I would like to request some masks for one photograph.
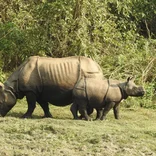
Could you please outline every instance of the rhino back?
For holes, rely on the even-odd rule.
[[[59,59],[51,58],[45,59],[47,58],[40,58],[38,62],[38,69],[42,82],[43,86],[48,88],[48,86],[59,87],[59,89],[67,90],[72,89],[76,82],[79,76],[79,64],[78,60],[65,58]]]
[[[103,76],[102,71],[98,64],[92,60],[88,58],[84,57],[80,57],[72,56],[74,57],[56,58],[44,58],[46,57],[39,58],[38,63],[38,72],[41,79],[42,83],[45,88],[49,86],[57,87],[59,87],[59,91],[60,90],[64,91],[73,89],[74,86],[78,80],[81,76],[81,71],[82,69],[85,73],[89,73],[92,75],[96,74],[98,75],[96,76],[101,78]]]
[[[93,74],[96,73],[102,73],[102,69],[101,68],[96,62],[89,58],[84,57],[80,57],[80,59],[81,67],[84,72]]]

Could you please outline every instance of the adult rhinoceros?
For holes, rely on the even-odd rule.
[[[7,80],[4,84],[0,83],[0,115],[5,116],[16,103],[16,99],[22,99],[25,95],[27,100],[28,106],[28,111],[22,116],[25,118],[31,117],[36,105],[36,100],[40,104],[44,112],[44,117],[50,117],[52,116],[49,111],[48,102],[57,106],[64,106],[72,103],[72,91],[79,78],[81,77],[81,71],[83,71],[83,74],[92,76],[99,79],[103,78],[102,70],[98,64],[91,59],[82,56],[78,57],[74,56],[73,57],[57,58],[51,58],[35,56],[32,56],[25,61],[22,65],[18,67],[16,71],[12,73],[12,74]]]

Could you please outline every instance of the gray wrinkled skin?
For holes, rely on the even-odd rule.
[[[105,119],[106,116],[109,111],[113,108],[115,118],[119,120],[119,106],[120,102],[124,99],[127,99],[129,95],[130,96],[139,97],[144,95],[145,91],[143,87],[139,86],[138,86],[134,83],[134,79],[129,77],[126,82],[121,82],[117,80],[99,80],[92,78],[83,78],[76,84],[74,89],[73,90],[73,94],[74,102],[72,107],[76,106],[80,113],[85,119],[86,120],[90,120],[90,117],[88,116],[87,109],[90,108],[95,108],[97,111],[97,115],[96,119],[100,119],[101,120]],[[77,119],[76,108],[74,111],[74,108],[72,112],[74,117],[76,119]]]
[[[50,114],[48,103],[53,104],[57,106],[64,106],[68,105],[72,103],[72,91],[75,85],[82,75],[89,77],[93,77],[98,79],[102,79],[103,77],[102,71],[99,65],[91,59],[85,57],[81,57],[72,56],[74,57],[56,58],[52,58],[44,57],[34,56],[29,58],[22,64],[18,67],[16,71],[11,74],[4,84],[0,83],[0,115],[5,116],[16,103],[16,99],[22,99],[25,95],[28,104],[28,108],[27,112],[22,116],[25,118],[30,118],[36,106],[36,102],[38,102],[42,108],[44,112],[44,117],[52,117],[51,112]]]

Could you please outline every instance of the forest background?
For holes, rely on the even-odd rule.
[[[0,81],[4,82],[10,73],[26,59],[30,56],[35,55],[55,57],[61,57],[79,55],[90,57],[98,62],[102,67],[105,78],[124,79],[131,75],[136,75],[136,82],[143,85],[146,90],[146,95],[142,98],[134,102],[132,98],[124,105],[128,107],[138,105],[147,108],[156,108],[156,37],[156,9],[155,0],[127,0],[125,1],[119,0],[43,0],[1,0],[0,5]]]

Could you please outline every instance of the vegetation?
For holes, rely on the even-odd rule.
[[[116,122],[110,114],[107,121],[101,122],[88,123],[84,121],[72,121],[69,115],[69,108],[56,108],[55,114],[55,118],[59,118],[59,120],[51,119],[38,119],[40,109],[36,111],[35,119],[23,120],[13,117],[19,117],[23,111],[23,105],[17,104],[15,108],[9,113],[9,117],[4,118],[0,118],[1,127],[0,131],[2,135],[0,143],[0,148],[2,155],[49,155],[53,154],[58,155],[69,155],[69,153],[73,155],[106,155],[153,155],[156,151],[154,142],[156,137],[155,126],[156,90],[156,10],[155,0],[129,0],[125,1],[117,0],[71,0],[73,1],[65,0],[0,0],[0,81],[3,82],[7,78],[7,74],[11,72],[27,58],[32,55],[59,57],[77,55],[81,55],[91,57],[101,65],[105,78],[124,79],[130,75],[135,75],[137,82],[145,87],[146,91],[146,95],[142,98],[130,98],[123,103],[122,112],[123,116],[121,120]]]
[[[147,93],[144,101],[141,105],[145,107],[150,107],[155,108],[151,100],[154,98],[156,85],[156,33],[155,29],[156,25],[155,13],[156,7],[154,0],[146,1],[148,0],[126,0],[128,1],[114,0],[99,1],[95,0],[75,0],[71,1],[65,0],[43,0],[37,1],[25,0],[1,0],[0,5],[1,10],[0,13],[0,71],[1,75],[0,80],[4,82],[4,72],[8,72],[11,71],[18,66],[28,57],[32,55],[36,55],[56,57],[61,57],[75,55],[82,55],[90,57],[96,60],[100,64],[103,69],[103,72],[106,78],[115,78],[120,79],[125,78],[130,75],[136,75],[137,81],[146,87]]]

